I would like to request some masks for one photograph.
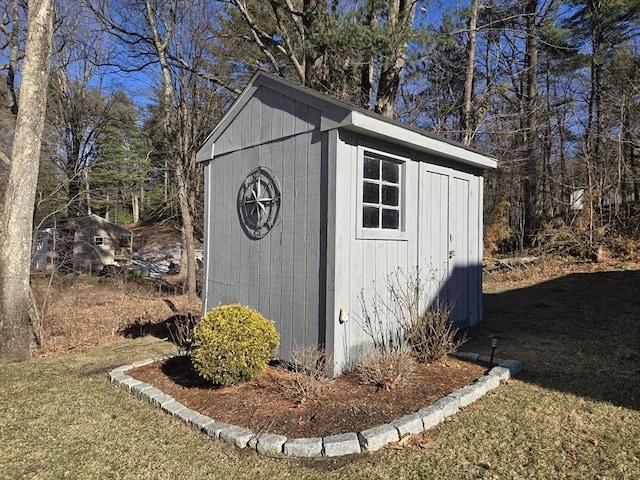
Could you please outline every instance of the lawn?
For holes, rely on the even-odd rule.
[[[265,457],[213,441],[108,383],[107,372],[115,366],[176,351],[170,343],[151,337],[116,340],[75,353],[35,358],[25,363],[0,366],[0,479],[32,478],[45,479],[69,478],[168,479],[242,478],[467,479],[571,478],[640,479],[640,273],[635,266],[613,265],[597,271],[589,265],[567,267],[554,265],[490,276],[485,283],[485,328],[470,346],[486,350],[488,334],[500,336],[498,355],[522,360],[526,371],[430,432],[426,444],[343,458],[303,460]]]

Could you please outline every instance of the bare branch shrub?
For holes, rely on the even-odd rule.
[[[420,269],[406,273],[399,268],[387,277],[387,286],[391,299],[387,309],[399,324],[404,334],[405,339],[415,352],[419,361],[432,362],[437,360],[454,351],[465,342],[465,338],[459,338],[458,329],[454,327],[450,321],[452,306],[440,299],[437,292],[433,295],[430,287],[434,286],[439,290],[440,283],[432,270],[426,278]]]
[[[456,350],[466,340],[458,338],[458,329],[454,327],[450,321],[452,306],[442,301],[437,295],[432,293],[432,286],[439,287],[440,283],[432,270],[427,277],[417,268],[408,274],[399,268],[386,277],[386,300],[376,289],[369,307],[362,292],[361,296],[362,316],[361,328],[373,340],[373,349],[384,354],[401,351],[409,346],[415,353],[418,361],[433,362]]]
[[[36,345],[31,346],[31,350],[35,351],[44,347],[47,335],[45,324],[47,317],[48,304],[49,298],[52,293],[52,288],[54,277],[56,272],[54,269],[48,276],[48,280],[45,287],[41,288],[38,296],[34,290],[34,284],[30,280],[30,287],[29,291],[30,305],[29,315],[31,332]]]
[[[398,328],[398,324],[389,324],[384,315],[380,313],[388,310],[388,304],[380,295],[376,290],[371,301],[371,305],[368,306],[364,292],[361,292],[360,299],[362,314],[359,324],[363,331],[372,341],[373,349],[385,353],[403,349],[406,343],[403,338],[402,330]]]
[[[196,323],[196,317],[187,313],[186,315],[174,315],[172,319],[172,324],[167,325],[172,340],[178,348],[178,355],[190,355],[193,343],[193,329]]]
[[[390,391],[397,387],[402,386],[410,377],[415,370],[416,362],[412,353],[407,347],[399,347],[393,350],[381,350],[374,347],[355,369],[361,382],[373,385],[386,391]]]
[[[44,308],[41,310],[32,288],[30,286],[29,296],[30,294],[30,305],[29,316],[31,332],[36,345],[35,344],[36,349],[44,346],[44,321],[43,316],[44,312]],[[33,351],[33,344],[31,347]]]
[[[295,347],[291,354],[291,361],[286,364],[291,373],[290,377],[285,383],[281,384],[282,391],[284,396],[302,403],[309,398],[317,397],[321,395],[330,381],[330,376],[331,364],[327,359],[325,350],[320,345],[306,345],[308,346]]]
[[[419,361],[430,363],[438,360],[452,352],[456,351],[467,339],[458,336],[458,329],[453,326],[449,319],[451,312],[451,308],[437,298],[428,310],[423,313],[417,320],[404,326],[405,335],[409,343],[412,347]]]
[[[372,385],[388,391],[402,385],[415,369],[415,361],[404,337],[400,322],[389,321],[386,314],[389,310],[389,305],[376,290],[369,306],[363,291],[360,296],[362,315],[359,323],[364,333],[372,340],[372,348],[364,357],[359,360],[356,371],[361,382]]]

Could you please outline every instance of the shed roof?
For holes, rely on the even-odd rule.
[[[268,87],[320,110],[322,114],[321,130],[325,131],[338,128],[342,128],[397,144],[406,145],[413,149],[425,152],[435,156],[448,159],[481,169],[496,168],[497,163],[495,159],[465,145],[382,116],[371,111],[350,105],[303,86],[258,70],[254,75],[245,88],[199,149],[196,159],[200,162],[213,159],[215,155],[215,144],[218,139],[252,97],[260,86]]]

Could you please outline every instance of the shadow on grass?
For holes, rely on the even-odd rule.
[[[122,327],[117,332],[126,338],[138,338],[150,335],[162,339],[167,339],[177,344],[187,332],[190,332],[199,317],[195,314],[175,314],[161,322],[154,322],[149,320],[143,321],[137,319],[129,324]]]
[[[522,360],[525,370],[518,378],[548,388],[614,404],[619,406],[640,410],[640,271],[577,273],[523,288],[496,293],[485,293],[483,335],[494,334],[501,339],[496,355],[505,358],[516,358]]]

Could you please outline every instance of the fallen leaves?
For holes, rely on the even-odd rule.
[[[401,450],[409,446],[417,446],[422,449],[426,449],[432,441],[432,440],[427,431],[419,434],[414,434],[408,433],[404,435],[396,442],[392,442],[388,444],[386,448],[393,450]]]

